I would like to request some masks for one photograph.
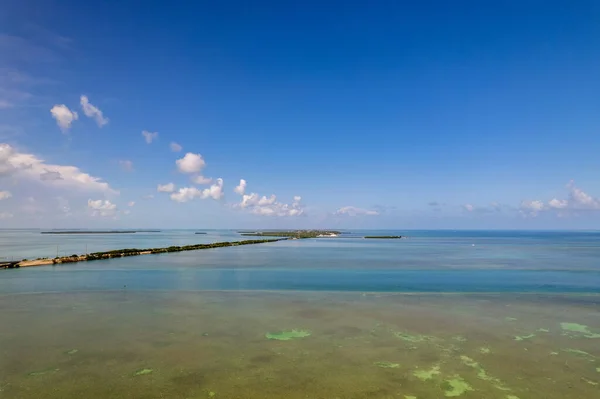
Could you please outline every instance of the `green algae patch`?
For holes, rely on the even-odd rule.
[[[133,375],[135,376],[139,376],[146,375],[153,373],[153,369],[143,368],[145,369],[140,369],[136,371]]]
[[[466,342],[467,340],[464,336],[458,335],[453,337],[452,338],[452,339],[458,342]]]
[[[463,363],[468,366],[476,370],[477,372],[477,377],[482,380],[489,382],[497,389],[504,391],[509,391],[511,388],[506,387],[504,383],[499,379],[488,374],[486,370],[477,362],[473,359],[467,356],[463,355],[460,358]]]
[[[591,358],[593,358],[595,357],[591,354],[587,352],[577,349],[568,348],[563,350],[563,351],[569,353],[579,356]]]
[[[515,335],[514,340],[517,341],[521,341],[533,338],[537,335],[533,334],[528,334],[530,335],[516,336]]]
[[[434,378],[434,376],[439,375],[440,373],[440,368],[439,366],[435,366],[428,370],[417,370],[413,372],[413,375],[422,381],[427,381]]]
[[[417,397],[415,396],[408,395],[404,395],[404,399],[417,399]]]
[[[55,373],[56,372],[60,370],[57,368],[53,368],[55,369],[49,369],[38,371],[28,373],[28,376],[35,377],[35,376],[39,376],[47,374]]]
[[[265,337],[270,340],[275,340],[286,341],[299,338],[303,338],[307,337],[311,335],[311,333],[307,331],[294,329],[290,331],[282,331],[274,333],[265,333]]]
[[[382,362],[375,362],[374,364],[379,367],[382,368],[393,368],[393,369],[401,367],[399,363],[393,363],[384,361]]]
[[[599,374],[600,372],[600,367],[597,367],[596,370]]]
[[[491,352],[490,348],[486,347],[481,347],[479,350],[479,352],[483,354],[487,354],[491,353]]]
[[[520,399],[520,398],[514,395],[508,395],[507,394],[506,399]]]
[[[598,386],[599,384],[598,382],[594,381],[591,380],[584,377],[581,377],[582,381],[583,381],[589,384],[594,386]]]
[[[508,321],[517,321],[517,318],[511,317],[505,317],[505,320]]]
[[[587,325],[577,324],[579,323],[561,322],[561,327],[565,335],[572,336],[577,335],[581,335],[586,338],[600,338],[600,334],[592,332]]]
[[[394,332],[394,336],[407,342],[416,343],[434,341],[435,337],[424,335],[418,335],[420,334],[415,335],[409,334],[405,332]]]
[[[559,354],[558,352],[552,351],[554,352],[550,352],[550,355],[555,356]]]
[[[73,350],[66,351],[65,354],[69,355],[73,355],[77,353],[78,351],[78,349],[71,349]]]
[[[216,396],[216,392],[212,391],[208,392],[208,397],[210,398],[214,398]]]
[[[551,332],[548,330],[550,329],[540,328],[536,331],[541,332],[547,333]]]
[[[473,389],[463,378],[457,375],[453,378],[446,380],[447,387],[445,390],[445,397],[456,397],[461,395],[469,391],[472,391]]]

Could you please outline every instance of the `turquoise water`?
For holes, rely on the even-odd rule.
[[[127,289],[132,290],[286,290],[420,292],[555,292],[592,293],[600,291],[600,233],[595,232],[387,231],[352,231],[335,238],[295,240],[249,246],[134,257],[53,266],[24,268],[0,276],[0,293]],[[170,230],[154,233],[103,235],[42,235],[37,231],[4,231],[0,234],[3,257],[32,258],[49,252],[58,245],[66,254],[84,253],[86,244],[88,252],[133,247],[139,248],[239,240],[245,238],[235,231],[207,231],[207,235],[196,235],[190,230]],[[400,234],[409,238],[400,240],[371,240],[360,238],[365,234]]]
[[[599,232],[353,231],[336,238],[309,239],[57,265],[0,270],[0,397],[5,398],[244,398],[298,398],[438,399],[444,397],[514,399],[597,399],[600,386],[600,238]],[[159,247],[245,239],[234,231],[209,231],[204,236],[187,229],[127,235],[41,235],[38,231],[0,231],[0,258],[34,258],[63,255],[131,247]],[[407,235],[403,240],[368,240],[360,237],[365,234]],[[289,342],[268,337],[295,336]]]

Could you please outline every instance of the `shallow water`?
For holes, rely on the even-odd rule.
[[[599,296],[575,296],[505,295],[471,294],[467,295],[264,292],[118,292],[9,295],[0,300],[0,385],[3,398],[96,398],[119,397],[146,398],[406,398],[437,398],[459,396],[463,398],[596,398],[599,392],[600,338],[588,338],[586,332],[565,330],[561,323],[587,324],[590,334],[600,333]],[[295,330],[305,336],[286,340],[268,339],[267,334]]]
[[[554,398],[600,398],[600,237],[599,233],[479,232],[412,232],[408,240],[366,240],[350,236],[336,239],[302,240],[30,268],[0,270],[0,398],[369,398],[438,399],[447,397],[519,399]],[[96,236],[94,245],[108,249],[124,247],[151,247],[242,239],[234,232],[217,231],[195,236],[192,231],[170,231],[150,237]],[[29,236],[36,251],[45,251],[64,236],[41,238],[30,231],[9,236],[0,232],[1,254],[29,252],[23,237]],[[89,238],[72,235],[66,239],[73,250]]]

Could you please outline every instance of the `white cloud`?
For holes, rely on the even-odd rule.
[[[76,111],[71,111],[66,105],[62,104],[58,105],[54,105],[50,111],[53,117],[57,122],[58,126],[66,133],[70,129],[73,122],[78,119],[78,115]]]
[[[581,210],[600,210],[600,199],[591,196],[575,186],[574,181],[570,181],[567,186],[569,189],[569,198],[568,203],[570,208]]]
[[[192,153],[187,153],[183,158],[176,160],[176,164],[178,168],[181,173],[198,173],[205,167],[205,162],[201,155]]]
[[[159,184],[157,187],[157,191],[160,192],[171,193],[175,190],[175,186],[174,183],[167,183],[169,184],[161,185]]]
[[[545,208],[543,201],[537,200],[523,200],[520,205],[520,211],[522,215],[529,216],[533,216],[533,217],[537,216],[539,212],[544,210]]]
[[[153,194],[150,194],[142,196],[142,199],[147,200],[153,199],[154,197],[154,195]]]
[[[183,187],[178,190],[178,192],[171,194],[170,198],[174,201],[182,203],[183,202],[187,202],[195,198],[199,198],[202,194],[200,190],[194,187]]]
[[[110,187],[108,183],[104,182],[99,178],[90,175],[81,171],[78,167],[65,165],[50,164],[32,154],[18,152],[14,148],[7,144],[0,144],[0,175],[7,174],[11,174],[18,178],[33,180],[52,187],[68,189],[77,189],[83,191],[92,191],[116,194],[118,192]]]
[[[100,216],[104,217],[109,216],[114,216],[117,210],[117,206],[108,200],[94,200],[88,199],[88,206],[92,211],[92,216]]]
[[[177,192],[173,193],[170,197],[173,201],[180,202],[187,202],[192,200],[196,198],[202,199],[206,199],[211,198],[215,200],[220,200],[223,196],[223,179],[218,178],[215,183],[208,188],[201,190],[194,187],[186,187],[180,188]]]
[[[267,216],[299,216],[304,214],[304,209],[300,202],[302,197],[294,195],[292,204],[289,204],[278,202],[276,195],[271,195],[270,197],[262,196],[256,193],[244,194],[248,183],[242,178],[239,185],[233,190],[242,197],[241,201],[232,206],[246,210],[253,214]]]
[[[0,219],[5,219],[12,218],[14,215],[12,213],[6,212],[0,212]]]
[[[244,195],[247,184],[246,180],[242,179],[241,178],[239,185],[234,188],[234,192],[240,195]]]
[[[126,204],[130,207],[133,207],[135,205],[135,201],[131,201]]]
[[[84,113],[86,116],[94,119],[99,127],[106,125],[110,121],[103,116],[103,112],[98,108],[90,103],[87,96],[83,95],[80,98],[80,103]]]
[[[211,183],[213,179],[212,178],[208,178],[201,175],[198,175],[191,178],[192,182],[196,183],[194,184],[202,185],[209,184]]]
[[[465,210],[469,212],[473,212],[475,208],[472,204],[466,204],[463,206]]]
[[[0,191],[0,200],[4,200],[12,197],[12,196],[11,192],[7,191]]]
[[[63,179],[62,175],[58,172],[45,169],[45,171],[44,172],[40,174],[40,179],[43,181],[50,181],[63,180]]]
[[[182,150],[182,146],[175,142],[171,142],[170,145],[170,147],[171,151],[176,152],[180,152]]]
[[[375,216],[379,215],[379,212],[374,210],[369,210],[352,206],[346,206],[339,209],[335,212],[336,215],[353,216]]]
[[[150,132],[145,130],[141,133],[145,140],[147,144],[151,144],[154,140],[158,138],[158,132]]]
[[[549,201],[548,204],[549,207],[555,209],[563,209],[567,207],[568,207],[568,201],[566,200],[559,200],[555,198]]]
[[[125,171],[129,172],[133,171],[133,162],[129,160],[120,160],[119,163],[120,167]]]
[[[125,215],[128,215],[132,212],[129,210],[125,210],[121,212]]]

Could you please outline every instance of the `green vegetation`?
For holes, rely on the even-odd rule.
[[[528,334],[530,335],[516,336],[513,338],[517,341],[521,341],[533,338],[535,337],[535,334]]]
[[[459,396],[463,394],[468,391],[472,391],[473,389],[463,378],[457,375],[453,378],[446,381],[447,388],[445,390],[445,396],[450,397],[454,397]]]
[[[479,349],[480,353],[485,354],[489,354],[491,352],[490,348],[486,347],[483,347]]]
[[[600,334],[590,331],[588,326],[576,323],[562,322],[561,327],[565,333],[565,335],[575,335],[580,334],[587,338],[600,338]]]
[[[40,371],[32,372],[27,375],[29,376],[38,376],[56,372],[60,370],[57,368],[54,369],[48,369]]]
[[[290,331],[282,331],[275,333],[266,333],[265,336],[267,339],[274,340],[287,341],[292,339],[301,338],[307,337],[311,335],[311,333],[307,331],[294,329]]]
[[[368,239],[399,239],[403,237],[401,236],[366,236],[363,238]]]
[[[165,248],[153,248],[147,249],[129,248],[110,251],[93,253],[83,256],[83,259],[88,261],[140,255],[145,254],[171,253],[176,252],[197,250],[244,245],[249,245],[263,243],[280,241],[282,239],[269,239],[267,240],[248,240],[232,242],[220,242],[208,244],[199,244],[183,246],[173,246]],[[55,258],[55,263],[61,263],[66,258],[59,258],[58,262]]]
[[[374,364],[379,367],[384,368],[399,368],[401,364],[388,362],[386,361],[382,361],[384,362],[375,362]]]
[[[423,342],[427,342],[431,341],[435,339],[435,337],[424,335],[413,335],[403,332],[393,332],[396,337],[408,342],[415,343]]]
[[[254,232],[249,232],[239,233],[243,236],[275,237],[303,238],[314,238],[328,236],[336,236],[342,233],[338,231],[322,230],[295,230],[293,231],[276,231]]]
[[[77,353],[78,351],[78,349],[73,349],[71,350],[70,350],[66,352],[64,352],[68,355],[73,355]]]
[[[153,369],[149,369],[145,368],[143,369],[137,370],[134,374],[134,376],[138,376],[150,374],[153,372]]]
[[[413,372],[413,375],[422,381],[426,381],[431,379],[435,376],[440,374],[440,368],[439,366],[435,366],[428,370],[417,370]]]

